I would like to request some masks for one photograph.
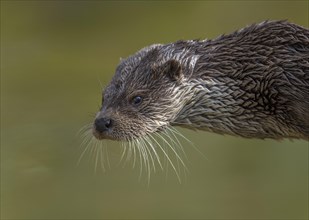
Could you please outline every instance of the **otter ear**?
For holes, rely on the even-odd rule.
[[[176,60],[172,59],[170,60],[169,60],[162,65],[162,74],[167,75],[171,79],[177,81],[181,81],[183,77],[183,73],[182,71],[181,64]]]

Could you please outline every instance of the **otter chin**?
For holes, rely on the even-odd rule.
[[[213,40],[197,40],[179,41],[167,44],[157,44],[146,47],[125,59],[119,64],[111,81],[103,92],[102,106],[96,116],[93,125],[93,135],[98,139],[108,139],[122,141],[128,141],[138,139],[168,129],[172,126],[179,126],[223,134],[233,135],[248,138],[270,138],[274,139],[291,138],[308,139],[309,133],[309,29],[284,21],[268,21],[252,25],[230,34],[221,36]]]

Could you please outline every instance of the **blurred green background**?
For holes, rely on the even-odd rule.
[[[101,96],[100,80],[104,86],[109,82],[121,57],[125,57],[145,46],[155,43],[167,43],[181,39],[212,38],[256,22],[268,19],[285,19],[308,28],[308,1],[161,1],[155,2],[139,1],[1,1],[1,219],[161,219],[252,219],[308,219],[308,142],[297,140],[292,141],[252,140],[180,129],[209,159],[204,158],[189,145],[183,142],[189,159],[189,172],[180,184],[172,172],[159,172],[152,176],[149,187],[145,175],[139,181],[139,169],[128,166],[117,166],[120,156],[119,143],[107,142],[112,168],[105,172],[94,172],[93,158],[87,154],[77,167],[76,163],[83,149],[79,147],[82,139],[75,135],[81,127],[91,121],[100,104]]]

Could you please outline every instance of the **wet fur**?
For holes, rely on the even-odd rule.
[[[271,21],[252,25],[228,35],[224,35],[212,40],[201,40],[180,41],[164,45],[158,44],[147,47],[124,60],[120,63],[111,82],[103,93],[104,99],[97,117],[110,117],[115,121],[113,129],[106,133],[100,134],[94,130],[95,137],[119,140],[128,140],[137,139],[162,130],[171,125],[176,125],[194,129],[200,129],[223,134],[235,135],[250,138],[295,138],[308,139],[309,135],[309,29],[284,21]],[[143,103],[139,107],[132,106],[131,101],[135,95],[143,96]]]

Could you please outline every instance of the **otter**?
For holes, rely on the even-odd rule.
[[[93,135],[98,139],[109,139],[123,141],[128,141],[141,138],[151,134],[159,132],[174,126],[179,126],[223,134],[239,136],[247,138],[272,139],[292,138],[308,140],[309,134],[309,29],[284,21],[266,21],[261,23],[251,25],[227,35],[223,35],[213,40],[181,40],[173,43],[163,44],[155,44],[144,48],[120,62],[110,83],[103,92],[102,106],[96,116],[93,126]]]

